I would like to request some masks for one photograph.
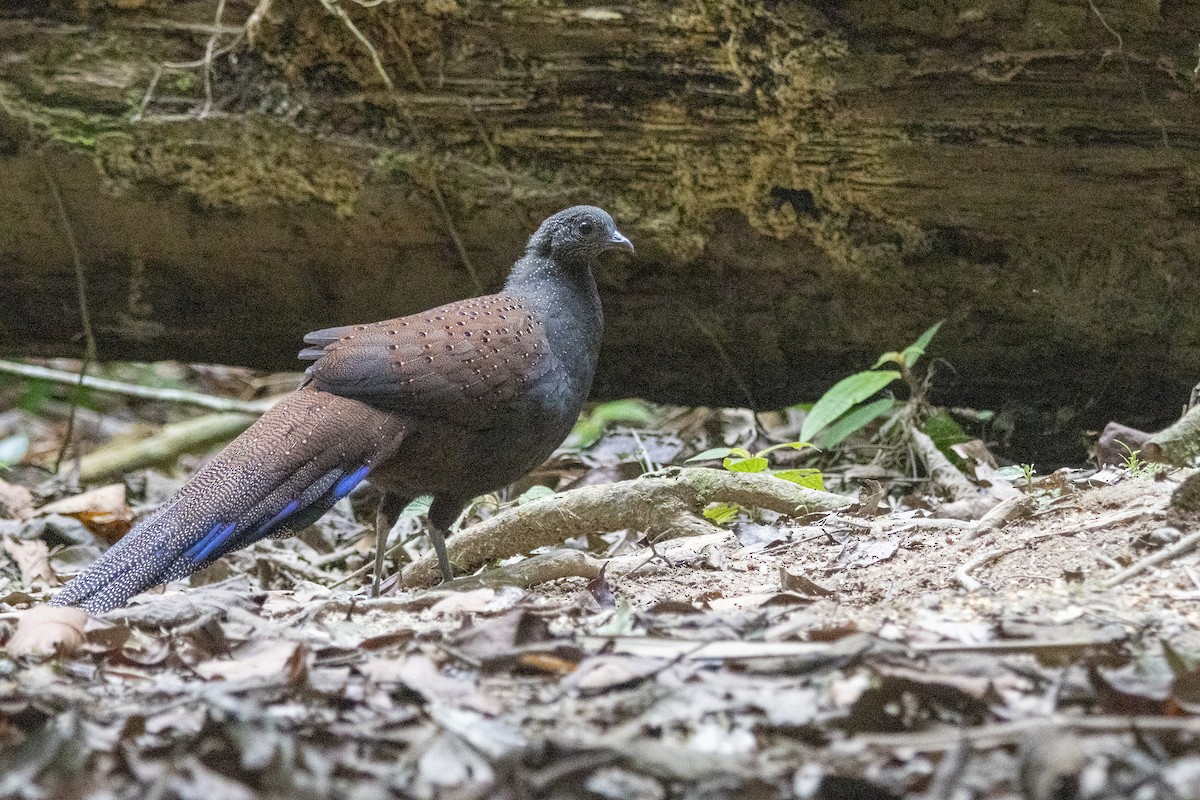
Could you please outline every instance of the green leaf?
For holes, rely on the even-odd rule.
[[[90,388],[74,385],[69,388],[69,395],[68,402],[79,407],[95,411],[100,411],[102,407],[96,398],[94,393]]]
[[[775,477],[794,483],[803,487],[824,491],[825,489],[822,476],[820,470],[808,468],[783,470],[770,473]]]
[[[33,414],[40,413],[45,404],[53,397],[54,384],[48,381],[39,379],[30,379],[25,391],[18,403],[20,408]]]
[[[724,525],[733,521],[740,511],[739,505],[728,503],[714,503],[705,508],[703,512],[704,516],[715,524],[720,525]]]
[[[30,443],[28,437],[24,434],[16,434],[0,440],[0,467],[7,467],[20,462],[26,454]]]
[[[727,447],[722,447],[718,448],[713,448],[702,452],[686,460],[686,463],[709,460],[723,459],[733,454],[734,449]]]
[[[945,320],[941,320],[928,329],[911,345],[903,350],[905,366],[911,368],[925,351],[934,336],[937,332]]]
[[[800,436],[802,440],[809,441],[819,432],[828,426],[857,404],[867,399],[901,376],[897,370],[869,370],[848,376],[829,389],[817,402],[804,420]]]
[[[596,443],[608,427],[616,423],[623,423],[642,426],[652,424],[656,420],[643,402],[635,399],[624,399],[599,404],[589,413],[580,416],[563,445],[567,449],[584,449]]]
[[[896,351],[891,351],[882,354],[876,362],[872,365],[872,369],[876,369],[885,364],[892,363],[899,365],[904,363],[904,354]]]
[[[847,437],[859,431],[876,419],[891,412],[895,405],[895,400],[890,397],[884,397],[870,403],[858,406],[845,414],[825,429],[818,437],[823,448],[833,448],[840,444]]]
[[[999,468],[993,472],[994,477],[1011,482],[1018,481],[1024,481],[1025,475],[1023,468],[1019,465],[1007,465]]]
[[[656,420],[654,415],[646,407],[643,401],[635,399],[623,399],[601,403],[594,408],[591,415],[593,419],[605,427],[615,423],[621,423],[646,426],[654,424]]]
[[[554,495],[555,491],[549,487],[537,484],[524,491],[517,499],[517,504],[522,505],[537,500]]]
[[[965,463],[960,456],[951,449],[953,445],[964,443],[971,439],[964,429],[944,409],[937,409],[921,424],[921,430],[930,437],[936,447],[960,469],[965,468]]]
[[[401,513],[400,518],[416,518],[422,515],[427,514],[432,504],[433,497],[428,495],[424,495],[416,498],[405,507]]]
[[[562,445],[563,448],[575,450],[585,449],[596,443],[602,437],[604,430],[603,426],[590,417],[581,416]]]
[[[801,450],[807,448],[816,448],[811,442],[803,442],[797,441],[777,444],[766,448],[754,454],[760,457],[780,449],[789,448],[797,450]]]
[[[747,457],[745,458],[725,458],[723,464],[726,469],[733,472],[748,472],[753,473],[762,472],[766,470],[768,466],[768,462],[766,458],[756,457]]]
[[[1177,650],[1164,640],[1161,644],[1165,661],[1176,679],[1187,679],[1193,677],[1197,667],[1198,659]]]

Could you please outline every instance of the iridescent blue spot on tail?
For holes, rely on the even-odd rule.
[[[208,558],[235,533],[236,523],[230,523],[226,525],[218,523],[184,553],[185,557],[194,563],[198,564]]]
[[[370,470],[370,465],[364,465],[353,473],[339,480],[334,488],[333,497],[335,502],[345,497],[366,477]]]
[[[298,510],[300,505],[298,500],[292,500],[287,506],[274,516],[259,526],[250,538],[256,540],[264,536]]]

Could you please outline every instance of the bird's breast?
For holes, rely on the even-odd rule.
[[[571,423],[558,418],[530,416],[506,420],[498,417],[495,425],[480,429],[453,427],[438,423],[417,424],[398,451],[372,473],[371,481],[398,493],[412,496],[426,494],[471,498],[503,487],[517,480],[546,460],[571,429]]]

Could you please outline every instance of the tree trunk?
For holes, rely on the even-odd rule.
[[[1082,0],[1014,3],[775,2],[724,0],[606,6],[525,0],[507,2],[282,0],[155,3],[148,0],[66,0],[0,11],[0,350],[10,354],[78,354],[83,330],[69,236],[78,248],[100,357],[288,365],[306,330],[403,314],[497,286],[541,216],[582,200],[607,206],[639,248],[635,263],[608,265],[600,277],[609,325],[596,392],[695,403],[778,406],[809,398],[945,317],[930,353],[951,363],[935,380],[937,400],[989,409],[1015,402],[1076,409],[1085,425],[1117,417],[1143,428],[1173,417],[1200,374],[1200,5],[1174,0]]]

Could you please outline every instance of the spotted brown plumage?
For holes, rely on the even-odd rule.
[[[377,323],[330,328],[307,334],[301,358],[313,361],[300,388],[279,403],[213,459],[172,498],[66,586],[51,602],[101,612],[123,604],[133,595],[162,582],[186,576],[227,553],[268,536],[286,535],[309,525],[366,478],[384,493],[381,518],[391,517],[416,495],[432,495],[429,532],[445,577],[452,575],[443,540],[448,528],[471,498],[509,484],[543,461],[567,435],[590,390],[604,324],[592,272],[600,253],[616,248],[633,249],[604,210],[579,205],[548,218],[533,236],[500,293],[452,303],[418,314]]]
[[[317,331],[306,336],[305,341],[316,346],[303,350],[299,357],[318,359],[306,372],[314,386],[405,414],[436,417],[469,427],[481,425],[484,416],[516,398],[530,383],[546,376],[553,368],[545,328],[532,308],[513,295],[497,294],[454,303],[408,318]]]

